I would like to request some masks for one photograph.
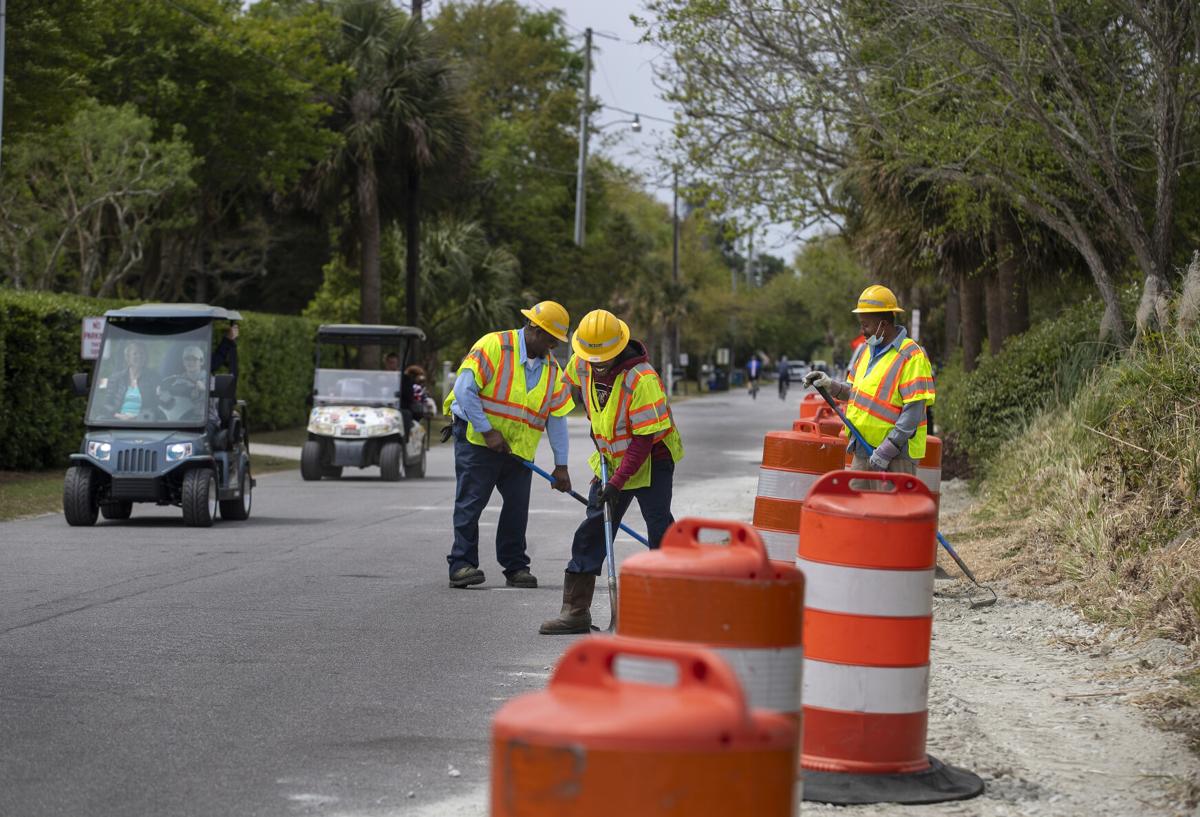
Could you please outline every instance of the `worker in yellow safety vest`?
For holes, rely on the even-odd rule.
[[[549,438],[554,459],[553,489],[569,493],[567,415],[574,405],[560,366],[550,352],[567,339],[569,315],[558,302],[543,301],[521,312],[528,320],[522,329],[489,333],[477,341],[459,367],[454,386],[444,401],[443,412],[451,416],[455,450],[456,493],[453,517],[454,541],[448,558],[451,588],[465,588],[485,581],[485,575],[479,568],[479,519],[494,490],[498,490],[504,503],[497,521],[496,551],[509,587],[537,588],[537,581],[529,569],[526,533],[532,472],[516,458],[532,461],[544,431]]]
[[[566,568],[560,617],[542,623],[541,634],[587,633],[591,624],[590,609],[595,583],[606,558],[602,504],[609,503],[614,527],[636,497],[647,528],[650,548],[657,548],[665,531],[674,523],[671,506],[674,467],[685,453],[661,379],[648,361],[647,349],[639,340],[631,340],[628,325],[606,310],[593,310],[582,319],[572,341],[574,355],[568,363],[566,377],[582,397],[598,451],[589,458],[594,473],[586,516],[574,535],[571,559]],[[601,456],[607,464],[608,482],[601,484]]]
[[[900,472],[915,475],[917,466],[925,454],[927,430],[927,407],[934,404],[935,392],[930,361],[922,348],[908,336],[905,328],[896,323],[896,315],[902,311],[893,292],[883,285],[872,285],[863,291],[853,312],[857,314],[865,343],[858,346],[851,361],[846,382],[835,381],[823,372],[811,372],[803,378],[807,385],[825,388],[834,398],[847,400],[846,415],[875,451],[869,455],[859,449],[851,436],[848,448],[854,455],[852,469]]]

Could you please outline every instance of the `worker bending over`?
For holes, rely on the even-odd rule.
[[[684,453],[660,376],[649,364],[645,345],[631,338],[628,326],[609,311],[595,309],[583,318],[572,340],[575,354],[567,366],[567,377],[580,391],[598,450],[589,460],[594,473],[586,516],[574,535],[571,560],[566,567],[562,607],[559,617],[542,623],[541,634],[587,633],[591,624],[590,608],[596,579],[606,560],[603,503],[610,503],[613,527],[617,526],[635,497],[648,529],[649,547],[656,548],[673,521],[671,506],[674,466]],[[602,455],[607,464],[608,482],[600,484]]]
[[[494,489],[499,489],[503,502],[496,530],[496,551],[509,587],[536,588],[538,580],[530,573],[526,537],[532,472],[515,458],[532,461],[543,432],[547,432],[555,460],[553,488],[569,493],[567,415],[574,406],[560,367],[550,352],[567,339],[569,320],[567,311],[555,301],[543,301],[521,313],[529,320],[522,329],[490,333],[477,341],[459,367],[455,383],[442,408],[452,419],[455,452],[456,491],[453,517],[454,541],[448,559],[451,588],[463,588],[486,581],[478,565],[479,519]]]
[[[834,398],[847,400],[846,415],[875,451],[868,456],[851,435],[848,449],[854,453],[852,469],[898,472],[915,475],[917,464],[925,455],[927,428],[927,407],[934,404],[935,393],[930,362],[923,349],[907,335],[905,328],[896,324],[896,314],[902,312],[892,291],[882,285],[872,285],[862,292],[855,310],[865,342],[855,350],[844,384],[821,372],[811,372],[804,377],[805,384],[826,389]]]

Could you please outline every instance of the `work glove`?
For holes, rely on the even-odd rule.
[[[440,434],[440,438],[442,443],[446,443],[452,435],[453,431],[453,426],[448,424],[441,429]]]
[[[891,462],[900,452],[896,445],[889,439],[885,439],[875,450],[871,456],[869,462],[873,470],[883,471],[887,471]]]
[[[806,386],[812,386],[818,389],[827,389],[832,385],[832,380],[826,373],[819,371],[812,371],[804,376],[804,382]]]
[[[596,493],[591,506],[595,508],[603,508],[605,503],[609,503],[611,508],[615,508],[617,500],[621,491],[611,481],[604,484]]]

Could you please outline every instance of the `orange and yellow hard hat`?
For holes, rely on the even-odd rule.
[[[522,309],[520,313],[533,323],[553,336],[561,342],[566,342],[569,328],[569,316],[567,310],[557,302],[548,300],[537,303],[531,309]]]
[[[898,304],[895,294],[887,287],[876,284],[866,288],[859,297],[857,307],[851,312],[856,313],[871,313],[888,312],[897,313],[905,311]]]
[[[599,309],[588,313],[582,319],[573,337],[572,346],[579,358],[590,363],[602,363],[616,357],[628,344],[630,331],[626,323],[607,310]]]

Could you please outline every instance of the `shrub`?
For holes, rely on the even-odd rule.
[[[70,392],[70,375],[90,367],[80,359],[80,320],[129,303],[42,292],[22,292],[0,289],[0,469],[27,469],[63,466],[69,454],[78,449],[82,436],[86,401]],[[246,400],[251,431],[295,426],[304,422],[308,410],[306,400],[311,384],[315,323],[304,318],[244,311],[239,342],[239,397]]]
[[[1037,413],[1049,405],[1066,405],[1087,380],[1090,373],[1117,351],[1116,347],[1096,341],[1102,309],[1098,303],[1089,300],[1065,311],[1058,318],[1042,322],[1023,334],[1010,338],[998,356],[982,358],[975,372],[966,375],[957,360],[945,369],[938,376],[938,419],[957,452],[964,454],[976,465],[986,461],[1006,442],[1022,432]]]

